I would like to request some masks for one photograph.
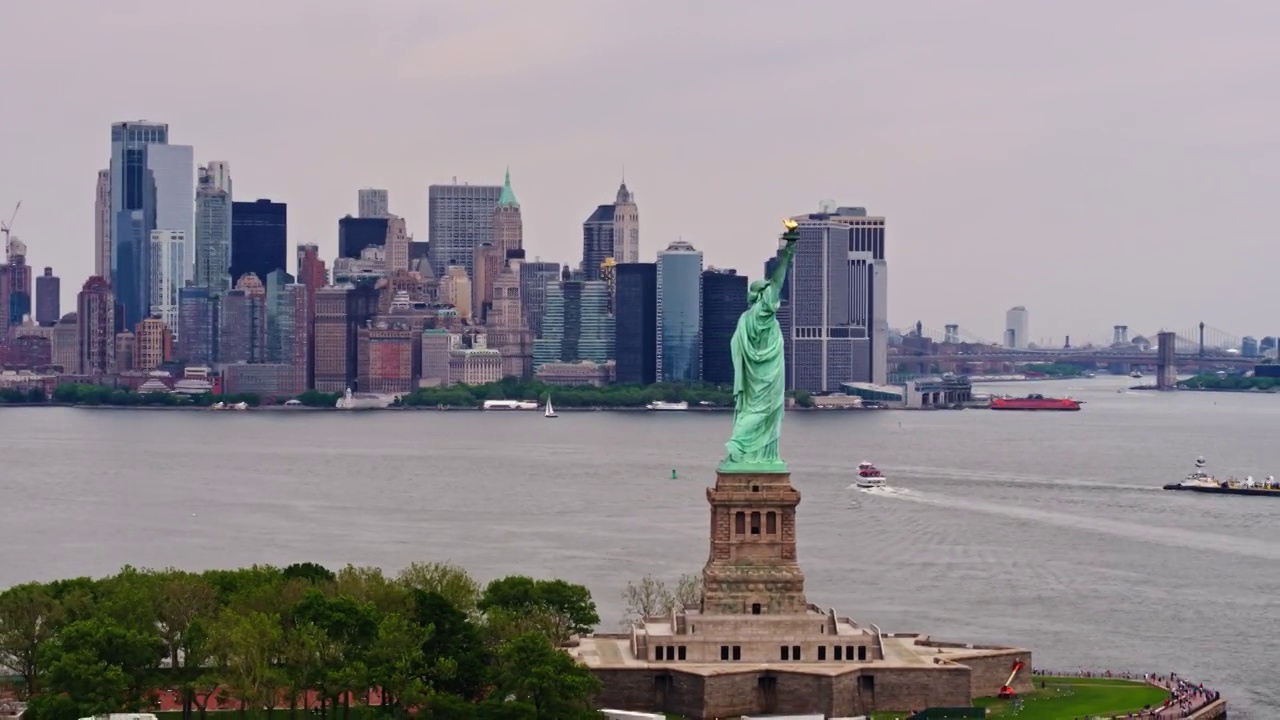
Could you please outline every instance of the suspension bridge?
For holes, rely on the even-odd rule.
[[[1068,336],[1059,347],[1008,348],[985,340],[963,330],[957,325],[947,325],[940,331],[916,323],[890,351],[890,362],[917,364],[938,364],[1068,362],[1125,365],[1154,365],[1157,361],[1157,338],[1168,330],[1130,334],[1127,326],[1113,325],[1111,343],[1088,342],[1074,346]],[[1179,366],[1227,367],[1257,364],[1260,358],[1241,356],[1240,340],[1237,336],[1201,322],[1190,328],[1173,332],[1173,353]]]

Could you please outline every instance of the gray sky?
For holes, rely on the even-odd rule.
[[[560,262],[581,260],[581,223],[598,203],[611,202],[623,167],[641,208],[642,260],[681,235],[706,253],[707,262],[758,277],[784,216],[813,209],[825,197],[887,215],[891,325],[957,323],[982,338],[999,339],[1007,307],[1026,304],[1033,338],[1104,338],[1118,322],[1138,332],[1205,322],[1236,334],[1280,334],[1274,276],[1280,259],[1274,231],[1280,173],[1280,3],[1163,1],[796,2],[548,0],[451,2],[420,0],[222,0],[208,4],[159,0],[5,0],[0,6],[0,139],[0,217],[24,201],[14,232],[29,244],[32,265],[53,265],[64,282],[64,307],[91,271],[95,172],[108,163],[110,122],[141,118],[169,122],[172,142],[195,145],[196,161],[229,160],[238,200],[265,197],[288,202],[290,243],[318,242],[327,259],[336,252],[336,218],[354,210],[358,187],[384,187],[418,239],[426,239],[427,185],[451,180],[498,183],[507,164],[523,209],[528,254]]]

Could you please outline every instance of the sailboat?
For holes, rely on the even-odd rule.
[[[554,418],[558,417],[557,413],[554,411],[551,400],[549,395],[545,405],[544,418]]]

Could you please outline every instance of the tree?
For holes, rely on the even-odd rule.
[[[408,709],[419,705],[426,699],[426,686],[422,679],[425,674],[423,647],[431,635],[430,629],[414,624],[402,615],[390,614],[383,617],[377,629],[377,635],[368,655],[369,680],[381,691],[382,704],[390,709],[393,715],[407,716]]]
[[[425,680],[433,689],[471,700],[479,699],[488,680],[486,667],[487,659],[483,640],[478,629],[470,618],[439,593],[415,589],[412,593],[411,619],[420,627],[431,627],[431,633],[422,647]]]
[[[0,594],[0,666],[8,667],[21,676],[24,682],[24,694],[29,697],[38,693],[39,657],[42,648],[52,638],[57,608],[56,602],[43,586],[33,583],[12,587]]]
[[[412,563],[399,573],[399,582],[408,589],[416,589],[441,595],[449,604],[465,613],[475,610],[480,594],[480,586],[462,567],[448,563],[432,562],[434,563]]]
[[[280,690],[287,681],[277,664],[277,660],[284,652],[283,634],[278,617],[253,612],[242,616],[225,609],[215,625],[215,634],[219,654],[227,660],[220,670],[222,682],[241,704],[240,715],[244,717],[246,706],[267,708],[269,717],[277,702]]]
[[[103,713],[136,711],[141,708],[144,695],[149,691],[156,671],[165,652],[163,644],[154,632],[150,634],[126,627],[112,618],[96,617],[71,623],[59,631],[55,640],[44,647],[39,659],[47,668],[45,688],[49,694],[65,693],[75,702],[83,716]]]
[[[307,582],[313,585],[327,583],[334,581],[336,577],[334,573],[321,565],[310,562],[291,564],[282,570],[282,575],[286,580],[299,579]]]
[[[681,609],[688,607],[696,607],[701,604],[702,596],[702,576],[697,574],[684,574],[678,579],[676,589],[672,597],[672,608]]]
[[[598,612],[587,588],[560,580],[535,580],[526,576],[509,576],[489,582],[482,595],[479,608],[487,613],[498,611],[509,613],[537,615],[542,612],[549,615],[548,639],[555,644],[561,644],[575,634],[584,634],[591,631],[599,622]]]
[[[534,710],[533,717],[539,719],[569,720],[573,718],[586,718],[590,712],[589,698],[600,689],[599,683],[589,670],[576,662],[566,653],[552,646],[545,637],[537,633],[529,633],[512,640],[500,650],[497,660],[495,691],[497,696],[514,695],[516,701],[531,704]]]
[[[626,607],[624,619],[625,625],[663,614],[672,604],[672,594],[667,589],[664,582],[650,575],[646,575],[637,582],[629,582],[621,595]]]

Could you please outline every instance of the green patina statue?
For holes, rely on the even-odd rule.
[[[776,315],[780,302],[781,289],[798,239],[798,224],[787,219],[783,236],[784,244],[779,256],[780,260],[772,277],[751,283],[748,297],[749,307],[740,317],[731,341],[731,351],[734,370],[734,390],[735,411],[732,436],[726,444],[727,454],[719,468],[721,472],[787,472],[787,465],[780,459],[778,448],[785,403],[784,342]]]

